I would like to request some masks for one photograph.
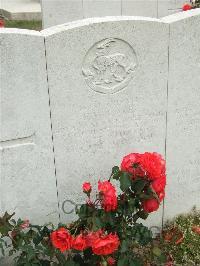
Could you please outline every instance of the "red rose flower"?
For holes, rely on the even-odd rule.
[[[184,238],[183,233],[180,238],[178,238],[175,242],[176,245],[181,244],[183,242]]]
[[[25,229],[28,228],[30,223],[29,220],[27,220],[23,221],[23,222],[20,226],[21,229]]]
[[[162,191],[161,192],[156,195],[158,195],[159,201],[156,199],[154,198],[143,201],[142,204],[144,211],[149,212],[147,213],[153,212],[157,210],[158,210],[160,204],[159,202],[160,200],[160,202],[164,199],[165,195],[165,193],[166,192]]]
[[[156,193],[158,193],[164,190],[166,185],[166,176],[164,175],[159,178],[154,180],[153,179],[153,183],[152,181],[151,186]]]
[[[186,3],[186,4],[183,5],[182,9],[183,11],[187,11],[192,9],[192,6],[191,5]]]
[[[165,191],[164,190],[158,193],[157,194],[160,201],[161,203],[164,198],[165,196]]]
[[[113,253],[118,249],[120,242],[118,236],[115,234],[111,234],[113,233],[106,235],[102,235],[98,238],[93,241],[92,246],[92,250],[94,254],[99,255],[108,255]]]
[[[150,213],[155,211],[158,210],[159,206],[159,203],[157,199],[149,199],[144,201],[143,201],[142,205],[145,212],[146,212]]]
[[[98,181],[98,188],[99,192],[102,192],[103,194],[107,193],[110,189],[113,190],[114,189],[115,190],[114,186],[108,181],[102,181],[104,182]]]
[[[138,153],[131,153],[123,158],[121,165],[121,171],[124,171],[129,173],[132,174],[133,178],[135,178],[137,176],[144,176],[145,174],[145,173],[140,167],[140,160],[142,155]]]
[[[100,238],[100,236],[104,234],[104,231],[100,229],[100,230],[93,232],[89,232],[86,236],[86,243],[88,247],[91,247],[93,242],[98,238]]]
[[[161,155],[157,153],[153,153],[145,152],[140,158],[140,164],[142,168],[146,173],[149,179],[152,180],[159,178],[160,178],[166,175],[166,170],[165,161],[161,156]]]
[[[200,235],[200,226],[195,225],[195,226],[192,227],[192,231],[197,234]]]
[[[86,237],[82,234],[78,235],[73,241],[72,244],[72,248],[78,250],[82,251],[85,250],[88,246],[87,247]]]
[[[59,228],[59,229],[53,232],[52,232],[50,237],[53,245],[54,247],[60,249],[61,252],[63,252],[70,249],[71,248],[73,239],[69,232],[64,228]]]
[[[3,19],[0,19],[0,28],[2,28],[6,25],[5,24]]]
[[[89,182],[85,182],[84,184],[83,182],[82,190],[83,188],[83,192],[88,193],[90,193],[92,189],[91,184]]]
[[[115,265],[116,261],[113,257],[109,257],[107,260],[108,265],[112,265],[110,266]]]
[[[117,201],[116,190],[114,186],[108,181],[100,182],[99,180],[98,185],[98,189],[101,194],[102,198],[102,206],[106,212],[112,211],[116,210],[117,206]]]

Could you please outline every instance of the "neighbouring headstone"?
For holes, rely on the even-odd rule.
[[[45,28],[56,25],[64,23],[75,20],[82,19],[83,17],[83,10],[82,1],[84,0],[42,0],[41,2],[42,12],[42,16],[43,28]]]
[[[170,15],[176,13],[182,12],[182,8],[185,3],[190,3],[190,0],[158,0],[158,14],[157,14],[159,18]]]
[[[15,29],[1,29],[0,35],[1,57],[1,97],[0,108],[1,112],[0,139],[0,153],[1,157],[0,178],[1,185],[0,188],[1,214],[6,211],[10,213],[15,212],[18,217],[30,219],[34,223],[42,223],[50,221],[58,223],[57,194],[51,133],[50,115],[45,55],[44,40],[40,33],[32,31]]]
[[[158,0],[122,0],[122,11],[121,15],[130,16],[141,16],[157,18],[158,16]]]
[[[41,32],[45,36],[48,76],[51,103],[52,125],[56,163],[56,169],[58,181],[58,192],[61,217],[64,222],[67,218],[61,208],[64,199],[68,201],[67,212],[71,211],[74,203],[81,203],[82,182],[86,180],[93,182],[94,180],[107,178],[113,165],[119,165],[123,155],[133,152],[156,151],[165,154],[167,93],[168,59],[168,25],[154,19],[149,19],[129,17],[123,18],[114,18],[90,19],[48,29]],[[152,215],[156,224],[161,223],[162,213],[162,207],[159,212]],[[72,215],[67,219],[72,219]]]
[[[83,0],[83,18],[95,17],[114,16],[121,15],[121,0]]]
[[[167,131],[167,157],[168,183],[165,204],[165,218],[171,218],[178,213],[187,212],[195,205],[199,208],[200,204],[200,9],[190,11],[170,16],[164,19],[164,22],[169,23],[170,27],[169,65],[169,77],[168,100]]]
[[[153,17],[155,18],[167,16],[167,15],[178,12],[182,10],[182,5],[186,2],[190,3],[190,0],[41,0],[42,4],[42,8],[43,26],[45,28],[72,21],[80,19],[92,17],[117,16],[138,16]]]

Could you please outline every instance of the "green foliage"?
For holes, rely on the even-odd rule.
[[[191,0],[192,4],[193,4],[194,8],[200,8],[200,0]]]
[[[182,215],[178,216],[172,221],[168,221],[164,228],[164,232],[163,249],[171,255],[175,263],[181,265],[186,266],[191,265],[200,265],[200,232],[195,232],[194,228],[200,228],[200,212],[194,208],[189,214]]]
[[[131,185],[131,179],[129,174],[125,172],[122,172],[120,176],[120,187],[122,191],[126,191]]]

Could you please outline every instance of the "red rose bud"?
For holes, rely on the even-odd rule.
[[[85,182],[84,184],[83,182],[82,188],[84,193],[90,193],[92,189],[92,187],[90,183],[89,182]]]
[[[187,11],[192,9],[192,6],[189,4],[184,4],[182,8],[183,11]]]
[[[114,258],[113,257],[109,257],[107,260],[108,265],[113,266],[111,265],[115,265],[116,262]]]
[[[51,233],[51,237],[50,235],[51,241],[54,247],[58,249],[62,252],[63,252],[70,249],[71,248],[73,239],[69,232],[64,228],[59,228],[59,229]]]
[[[20,226],[21,229],[25,229],[28,228],[30,223],[29,220],[25,220]]]

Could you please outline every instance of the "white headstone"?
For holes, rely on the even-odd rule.
[[[15,29],[1,29],[0,37],[1,55],[1,99],[0,108],[1,112],[0,139],[1,169],[0,177],[1,187],[0,185],[1,212],[16,212],[17,216],[30,219],[34,223],[42,223],[51,221],[56,223],[58,221],[57,200],[57,194],[51,133],[50,115],[45,56],[44,39],[40,33],[32,31]]]
[[[117,16],[121,15],[126,16],[141,16],[157,18],[166,16],[170,14],[180,12],[182,9],[182,5],[186,2],[190,3],[190,0],[41,0],[42,4],[43,29],[52,26],[53,26],[80,19],[92,17]]]
[[[56,25],[64,23],[75,20],[82,19],[83,17],[83,10],[82,1],[84,0],[41,0],[42,8],[42,14],[43,28],[45,28]]]
[[[159,18],[170,15],[175,13],[182,12],[182,8],[185,3],[190,3],[190,0],[158,0],[158,16]]]
[[[113,17],[104,19],[90,19],[49,29],[42,32],[46,40],[48,75],[51,102],[52,122],[55,150],[57,176],[58,180],[58,191],[60,206],[65,199],[70,200],[76,203],[82,202],[82,182],[108,178],[112,166],[119,165],[123,156],[132,152],[157,151],[164,155],[165,151],[167,88],[168,46],[168,26],[158,20],[128,17]],[[157,223],[161,222],[162,207],[159,213],[153,215]],[[67,218],[61,210],[61,216],[64,222]]]
[[[158,0],[122,0],[122,15],[131,16],[143,16],[157,18],[158,16]]]
[[[83,0],[83,18],[97,17],[110,16],[117,16],[121,15],[121,0]]]
[[[167,124],[167,157],[168,183],[165,204],[165,218],[171,218],[176,214],[189,211],[193,205],[200,206],[200,120],[200,8],[180,14],[173,15],[163,20],[170,25],[169,69],[168,107]]]

